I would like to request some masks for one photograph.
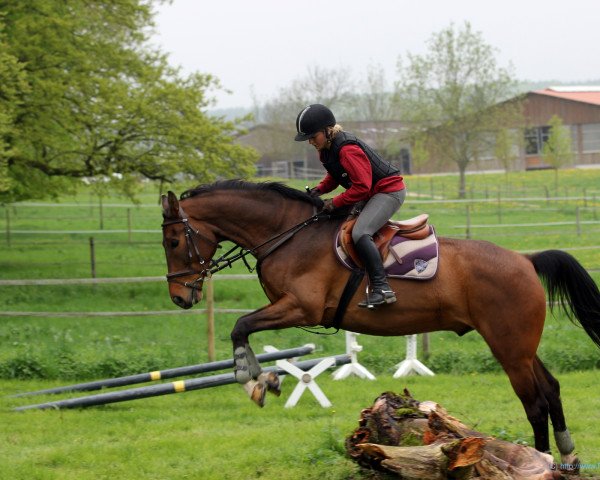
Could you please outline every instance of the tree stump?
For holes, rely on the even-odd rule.
[[[478,479],[497,480],[554,480],[567,478],[556,467],[552,456],[529,447],[495,439],[483,433],[473,430],[448,414],[445,409],[433,402],[420,402],[415,400],[406,389],[402,395],[386,392],[379,396],[371,407],[361,411],[358,428],[346,439],[346,449],[351,458],[363,467],[385,472],[406,480]]]

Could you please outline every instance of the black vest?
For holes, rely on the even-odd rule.
[[[368,158],[371,164],[372,174],[372,178],[371,189],[380,179],[391,176],[398,175],[400,171],[384,159],[368,145],[354,135],[342,131],[335,136],[329,148],[321,150],[321,160],[326,170],[337,182],[345,188],[349,188],[351,184],[348,174],[344,169],[340,162],[339,157],[340,150],[344,145],[351,144],[357,145],[361,148]]]

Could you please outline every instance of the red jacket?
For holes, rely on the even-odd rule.
[[[354,204],[360,201],[369,199],[374,195],[378,193],[386,193],[402,190],[406,187],[401,176],[391,176],[383,178],[371,188],[372,178],[371,164],[368,158],[362,149],[357,144],[349,144],[344,146],[340,149],[339,156],[340,163],[348,174],[351,185],[347,190],[333,198],[333,206],[338,207]],[[340,185],[328,172],[317,186],[321,193],[327,193],[335,189]]]

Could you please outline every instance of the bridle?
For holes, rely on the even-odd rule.
[[[261,256],[258,261],[262,260],[289,240],[302,229],[323,217],[323,212],[314,214],[306,220],[274,236],[257,246],[250,249],[246,249],[238,245],[234,245],[234,247],[217,259],[209,259],[208,261],[201,256],[198,246],[200,240],[210,243],[217,248],[222,248],[219,243],[207,237],[191,227],[188,216],[180,206],[179,211],[180,218],[163,221],[162,225],[163,233],[166,226],[182,223],[184,227],[184,231],[188,254],[188,269],[166,274],[167,282],[181,285],[196,291],[204,279],[225,268],[230,267],[238,260],[242,260],[250,272],[254,271],[245,257],[250,254],[255,255],[260,248],[273,243]],[[183,282],[178,278],[192,275],[198,275],[192,282]],[[198,270],[191,268],[195,257],[202,268]],[[238,248],[240,252],[234,253]]]
[[[211,267],[217,264],[212,259],[206,260],[201,256],[197,241],[202,240],[211,244],[218,248],[222,247],[216,242],[203,235],[198,231],[192,228],[189,222],[189,218],[180,206],[179,212],[180,218],[170,220],[166,220],[161,224],[164,233],[165,227],[179,223],[183,224],[188,257],[188,269],[166,274],[167,283],[176,283],[194,290],[198,289],[200,284],[206,277],[211,275]],[[192,282],[184,282],[178,279],[189,275],[198,275]],[[199,270],[192,268],[194,256],[202,268]]]

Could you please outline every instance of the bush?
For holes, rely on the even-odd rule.
[[[14,357],[0,363],[0,373],[3,378],[14,379],[30,379],[47,378],[48,373],[46,365],[44,365],[40,359],[29,353],[23,355],[18,357]]]

